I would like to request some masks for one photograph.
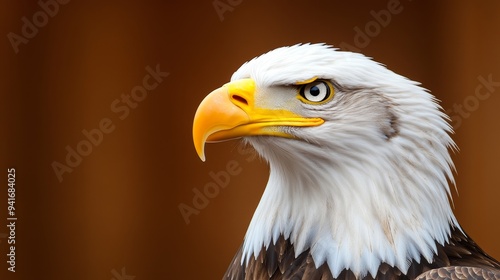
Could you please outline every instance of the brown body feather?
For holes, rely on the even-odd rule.
[[[384,263],[380,265],[379,270],[375,278],[370,275],[364,277],[363,280],[379,279],[383,280],[398,279],[500,279],[500,263],[488,255],[471,239],[458,229],[454,229],[448,242],[444,246],[437,244],[437,252],[432,263],[428,263],[424,258],[420,263],[413,262],[405,275],[398,269]],[[263,248],[256,259],[251,258],[246,266],[241,264],[242,252],[241,246],[231,263],[223,279],[228,280],[254,280],[271,279],[275,280],[282,279],[298,280],[303,279],[314,280],[341,279],[350,280],[359,279],[349,270],[343,270],[337,278],[333,277],[326,263],[316,268],[309,250],[304,251],[296,259],[293,245],[281,236],[275,244],[270,244],[267,249]]]

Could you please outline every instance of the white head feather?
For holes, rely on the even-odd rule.
[[[325,105],[304,104],[293,109],[305,117],[322,117],[326,123],[316,127],[283,127],[298,139],[263,136],[245,138],[270,165],[271,171],[268,183],[245,236],[243,261],[258,255],[262,247],[274,242],[283,234],[294,246],[296,256],[309,248],[317,267],[327,262],[333,275],[337,276],[343,269],[349,269],[358,276],[376,275],[380,263],[386,263],[406,272],[412,260],[420,261],[421,256],[430,262],[436,251],[436,243],[443,244],[447,241],[452,227],[459,228],[449,203],[449,182],[454,183],[452,175],[453,164],[448,151],[454,144],[448,135],[451,130],[441,109],[430,94],[416,83],[387,69],[383,66],[360,54],[340,51],[322,44],[307,44],[279,48],[245,63],[233,74],[232,79],[253,78],[257,84],[256,102],[279,104],[280,95],[290,93],[286,86],[315,77],[331,81],[335,86],[335,97]]]

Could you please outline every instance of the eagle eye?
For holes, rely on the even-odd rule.
[[[316,81],[302,85],[299,89],[300,98],[303,102],[314,104],[323,103],[328,100],[333,96],[333,86],[329,82],[321,80]]]

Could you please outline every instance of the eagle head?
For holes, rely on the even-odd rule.
[[[230,82],[215,90],[202,101],[196,113],[193,128],[194,144],[200,158],[205,161],[204,150],[205,143],[241,138],[253,147],[270,165],[270,178],[245,236],[242,263],[256,257],[261,249],[282,236],[293,244],[296,256],[309,249],[316,266],[326,263],[334,276],[347,269],[360,276],[370,274],[375,275],[382,262],[406,272],[410,262],[424,259],[431,263],[437,245],[447,242],[451,229],[459,228],[449,203],[449,183],[453,183],[453,166],[448,149],[455,146],[449,135],[451,128],[445,115],[433,96],[415,82],[395,73],[361,54],[338,50],[325,44],[299,44],[270,51],[245,63],[233,74]]]

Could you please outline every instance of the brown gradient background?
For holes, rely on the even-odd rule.
[[[385,9],[388,1],[349,1],[246,0],[219,19],[211,1],[105,1],[72,1],[60,7],[58,14],[15,54],[7,36],[10,31],[20,35],[23,15],[29,18],[40,9],[36,1],[2,1],[0,33],[3,37],[0,47],[1,136],[0,233],[6,233],[7,198],[6,181],[8,166],[17,169],[17,273],[8,273],[6,264],[7,242],[0,238],[0,279],[113,279],[112,270],[120,271],[122,267],[137,279],[220,279],[241,242],[268,176],[267,166],[261,160],[249,160],[237,151],[237,141],[207,146],[207,163],[199,161],[192,144],[191,123],[197,106],[204,96],[227,81],[234,70],[247,60],[276,47],[303,42],[347,43],[354,46],[355,27],[364,28],[373,18],[369,12]],[[421,82],[436,95],[446,110],[473,95],[480,75],[500,82],[500,3],[496,1],[400,1],[403,9],[362,51],[400,74]],[[464,120],[453,136],[462,151],[454,155],[458,173],[456,177],[460,196],[454,195],[456,214],[467,232],[494,257],[500,258],[499,188],[500,92],[499,88]],[[191,216],[191,223],[186,225],[178,209],[179,203],[191,204],[194,188],[202,189],[211,179],[208,172],[223,170],[229,160],[237,160],[242,171],[197,215]],[[81,131],[97,128],[102,118],[110,118],[116,127],[71,173],[65,173],[60,184],[51,166],[52,161],[65,162],[67,144],[74,148],[84,137]],[[122,121],[110,109],[110,103],[141,83],[148,65],[154,68],[157,64],[170,75]]]

